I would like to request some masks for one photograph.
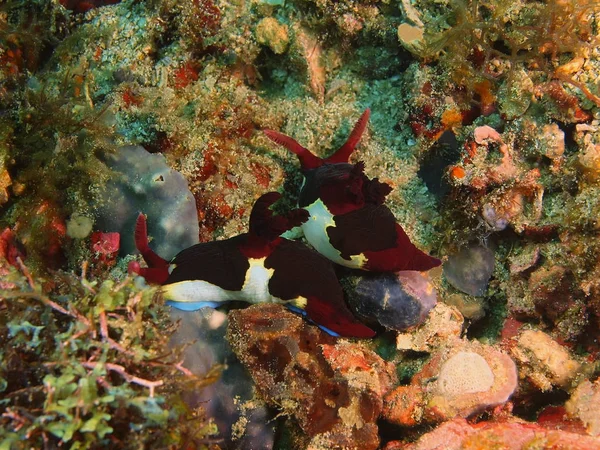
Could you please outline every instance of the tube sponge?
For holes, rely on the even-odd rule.
[[[140,146],[125,146],[119,148],[115,154],[110,156],[106,164],[114,170],[115,176],[105,187],[96,201],[97,227],[103,232],[119,232],[121,236],[121,246],[120,253],[124,255],[136,252],[133,233],[138,212],[142,212],[148,216],[149,234],[153,239],[153,249],[166,259],[170,259],[181,250],[197,243],[199,234],[198,216],[194,198],[183,175],[168,166],[163,155],[150,153]]]

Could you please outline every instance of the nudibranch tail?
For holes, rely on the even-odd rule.
[[[307,317],[319,325],[340,335],[346,337],[367,338],[371,338],[375,336],[376,332],[356,319],[346,305],[328,303],[316,298],[308,297],[308,301],[305,310]]]
[[[149,268],[142,268],[137,261],[132,261],[128,267],[128,272],[137,274],[143,277],[150,283],[157,284],[161,284],[165,282],[169,275],[168,269],[169,263],[157,254],[150,248],[148,239],[146,218],[144,214],[140,213],[137,218],[135,227],[134,236],[136,248],[140,253]]]
[[[442,264],[440,260],[427,254],[416,247],[411,241],[400,225],[395,223],[396,235],[396,245],[388,249],[374,252],[368,251],[363,252],[367,259],[366,267],[364,269],[377,272],[410,270],[415,271],[427,271]]]
[[[368,107],[363,113],[355,125],[348,139],[335,153],[324,160],[327,163],[348,163],[350,156],[355,149],[365,130],[370,117],[370,110]]]
[[[320,158],[314,155],[307,149],[302,146],[292,138],[286,135],[276,131],[268,129],[262,130],[266,136],[274,142],[283,146],[298,156],[303,170],[315,169],[324,164],[324,161]]]

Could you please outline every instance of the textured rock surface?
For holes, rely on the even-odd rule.
[[[594,436],[600,436],[600,379],[593,382],[586,380],[579,384],[572,394],[570,399],[565,405],[568,415],[572,418],[579,419],[585,426],[588,433]]]
[[[287,415],[293,417],[310,441],[309,448],[318,449],[341,448],[376,449],[379,444],[377,421],[383,406],[383,396],[392,386],[396,379],[394,367],[384,361],[376,354],[361,344],[335,339],[278,304],[258,304],[245,309],[230,312],[227,337],[238,357],[251,373],[259,393],[269,405],[279,408]]]
[[[567,450],[600,450],[600,439],[590,437],[559,430],[546,429],[535,424],[513,418],[496,422],[484,422],[472,425],[463,419],[455,419],[439,426],[423,436],[415,443],[391,442],[385,446],[385,450],[457,450],[461,449],[480,450],[498,449],[509,450],[542,449]]]
[[[438,303],[431,311],[425,323],[420,326],[415,330],[405,333],[398,333],[396,342],[398,350],[411,350],[419,352],[430,352],[439,347],[449,340],[461,337],[464,320],[461,314],[455,307],[447,305],[443,303]]]
[[[406,426],[412,426],[424,422],[438,422],[458,417],[465,417],[490,407],[505,403],[517,387],[517,371],[514,363],[509,356],[489,346],[463,340],[456,339],[433,353],[431,359],[411,381],[410,386],[400,386],[386,396],[383,417],[391,422]]]
[[[567,388],[577,375],[581,365],[570,353],[566,348],[562,346],[547,334],[541,331],[528,329],[523,331],[517,336],[516,341],[511,349],[511,354],[518,363],[520,378],[529,380],[538,390],[549,391],[554,387]]]

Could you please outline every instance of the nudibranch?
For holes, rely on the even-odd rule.
[[[349,159],[367,126],[371,110],[366,109],[352,130],[348,139],[334,154],[326,158],[317,157],[292,138],[273,130],[263,130],[267,137],[288,149],[298,156],[305,179],[299,197],[299,206],[309,212],[310,218],[300,226],[309,243],[319,252],[335,263],[351,268],[380,272],[410,270],[425,271],[440,265],[441,261],[419,250],[410,240],[388,207],[384,205],[385,198],[392,190],[388,184],[380,182],[377,178],[369,179],[364,173],[364,163],[349,164]]]
[[[181,251],[169,263],[150,249],[146,229],[146,220],[143,214],[139,215],[136,224],[135,237],[136,245],[149,268],[141,268],[138,262],[130,264],[129,271],[143,276],[150,283],[161,284],[159,293],[171,305],[180,309],[193,310],[209,305],[215,306],[222,302],[235,300],[253,303],[272,302],[285,304],[295,311],[300,310],[309,319],[326,330],[342,336],[367,338],[375,335],[374,331],[356,319],[345,303],[343,292],[330,261],[300,242],[288,240],[279,236],[284,232],[300,225],[308,219],[308,212],[303,209],[296,209],[285,215],[274,215],[269,207],[282,196],[276,192],[270,192],[260,197],[255,203],[251,212],[248,232],[226,240],[197,244]]]

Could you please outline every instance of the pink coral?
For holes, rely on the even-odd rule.
[[[109,268],[115,265],[120,245],[120,234],[116,232],[105,233],[103,232],[94,232],[91,236],[91,248],[93,252],[93,261],[96,266],[103,268]]]

